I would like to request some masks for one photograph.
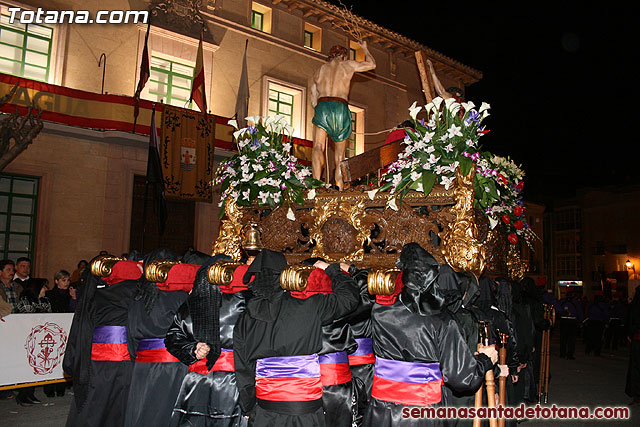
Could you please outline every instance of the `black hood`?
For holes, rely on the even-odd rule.
[[[481,276],[479,280],[479,285],[480,291],[479,296],[476,302],[476,305],[483,310],[487,311],[491,309],[491,306],[496,306],[495,291],[496,284],[494,280],[486,276]]]
[[[441,294],[438,288],[437,281],[440,267],[434,257],[416,243],[409,243],[403,247],[402,252],[396,264],[402,272],[402,281],[404,285],[399,297],[401,302],[411,311],[424,316],[438,312],[444,303],[444,298]]]
[[[142,257],[143,267],[143,274],[139,282],[137,292],[135,299],[138,300],[142,300],[145,307],[145,311],[149,314],[153,308],[160,291],[158,289],[156,283],[152,283],[147,281],[144,273],[148,265],[153,261],[160,260],[177,261],[178,259],[176,255],[169,249],[165,248],[161,248],[152,251]],[[139,253],[135,253],[133,257],[139,257]]]
[[[262,249],[256,257],[249,267],[243,278],[243,282],[248,285],[254,296],[247,304],[247,309],[251,317],[264,321],[273,321],[278,315],[280,306],[279,302],[284,292],[280,285],[280,275],[287,265],[286,257],[281,253],[266,249]]]

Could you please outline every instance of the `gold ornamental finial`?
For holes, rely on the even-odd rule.
[[[145,270],[145,277],[147,281],[157,283],[161,283],[166,281],[170,270],[173,266],[180,263],[179,261],[170,261],[165,259],[161,259],[152,261],[148,264]]]
[[[242,265],[241,263],[232,261],[222,260],[223,261],[218,261],[211,265],[208,271],[208,279],[210,283],[220,286],[228,285],[232,282],[234,273],[237,268]]]
[[[367,285],[368,287],[368,292],[372,295],[393,295],[395,291],[395,282],[400,270],[393,268],[389,269],[374,269],[369,272]]]
[[[126,258],[107,255],[103,255],[96,258],[91,264],[91,273],[99,277],[106,277],[111,275],[113,267],[117,262],[121,261],[126,260]]]
[[[307,281],[311,273],[315,268],[314,266],[302,264],[295,264],[284,269],[281,273],[280,278],[281,288],[290,291],[304,291],[307,286]]]

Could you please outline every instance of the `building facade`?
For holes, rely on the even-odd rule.
[[[206,94],[210,112],[223,119],[234,116],[245,45],[250,95],[249,115],[283,115],[289,118],[298,139],[310,141],[313,132],[310,90],[314,73],[325,61],[332,45],[346,46],[356,61],[364,57],[353,37],[344,30],[341,9],[319,0],[203,0],[90,2],[75,0],[60,0],[54,4],[43,0],[1,0],[0,51],[1,95],[7,93],[18,75],[22,89],[3,111],[32,104],[44,110],[45,127],[32,144],[3,171],[0,188],[0,234],[4,257],[31,256],[34,260],[34,274],[50,278],[60,268],[72,270],[80,259],[90,258],[102,250],[118,255],[137,248],[167,245],[178,251],[190,246],[207,253],[218,231],[218,203],[171,201],[169,226],[162,241],[151,232],[155,224],[140,222],[144,214],[144,177],[147,163],[151,103],[198,109],[188,101],[200,32],[203,28]],[[433,62],[443,85],[463,89],[483,77],[479,71],[362,18],[354,17],[377,63],[376,69],[353,78],[349,101],[354,127],[348,155],[358,154],[384,143],[386,132],[407,118],[407,107],[414,101],[424,101],[414,52],[421,49]],[[149,11],[151,19],[149,45],[151,76],[142,93],[143,102],[136,132],[132,132],[133,109],[132,96],[137,85],[147,25],[141,22],[116,24],[10,23],[11,7],[35,14],[38,9],[76,12],[86,10],[92,18],[104,7],[112,11]],[[215,151],[217,161],[231,154],[229,145],[218,145]]]

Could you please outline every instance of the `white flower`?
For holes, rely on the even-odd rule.
[[[416,188],[416,191],[420,192],[424,192],[423,184],[421,182],[419,183],[418,184]]]
[[[402,174],[398,173],[394,175],[392,179],[392,183],[393,187],[395,187],[399,184],[402,179]]]
[[[428,115],[434,107],[434,106],[433,102],[431,102],[426,105],[425,106],[425,110],[427,114]]]
[[[289,206],[286,217],[290,220],[294,221],[296,219],[293,210]]]
[[[249,116],[244,119],[250,122],[254,125],[255,125],[260,121],[261,117],[259,116]]]
[[[455,104],[455,98],[449,98],[445,100],[445,106],[447,110],[451,110],[451,107],[454,102]]]
[[[416,181],[421,177],[421,173],[415,171],[411,173],[410,177],[411,181]]]
[[[246,131],[246,129],[241,129],[234,132],[233,131],[233,135],[234,139],[238,140],[238,137]],[[246,143],[245,144],[246,146]]]
[[[249,163],[245,163],[241,165],[241,169],[243,173],[248,173],[250,171],[250,167]]]
[[[451,172],[455,172],[457,167],[459,166],[459,162],[458,161],[454,161],[449,167],[449,169]]]
[[[375,196],[379,190],[379,188],[373,190],[367,191],[368,197],[371,199],[369,200],[374,200],[375,198]]]
[[[274,193],[272,196],[274,200],[275,203],[278,204],[280,203],[280,193]]]
[[[463,134],[461,132],[461,127],[454,124],[452,124],[450,128],[448,130],[448,137],[451,138],[455,137],[456,136],[463,136]]]
[[[314,199],[316,196],[316,190],[314,189],[310,189],[307,194],[307,198],[310,200]]]
[[[269,193],[267,192],[260,191],[258,195],[258,197],[261,201],[262,203],[266,203],[269,196]]]
[[[435,157],[435,155],[431,154],[428,160],[429,163],[433,164],[437,163],[440,158],[441,157]]]
[[[498,223],[498,220],[490,216],[488,217],[490,224],[490,228],[493,229],[495,228]]]
[[[291,178],[291,174],[290,170],[286,170],[283,174],[284,179],[288,180],[289,179]]]
[[[238,125],[236,120],[234,119],[230,119],[227,124],[231,126],[236,129],[238,129]]]
[[[453,151],[453,146],[450,142],[448,145],[444,147],[444,149],[447,153],[451,153],[449,152]]]
[[[436,123],[434,119],[431,119],[427,124],[428,127],[430,128],[434,128],[436,127]]]
[[[430,142],[435,134],[435,132],[426,132],[422,140],[426,142]]]
[[[466,145],[470,147],[475,147],[475,142],[472,140],[470,139],[466,141]]]
[[[248,182],[252,179],[254,175],[253,173],[249,173],[243,172],[241,182]]]
[[[227,167],[226,169],[227,175],[228,173],[231,177],[235,177],[237,173],[235,169],[230,167]]]
[[[231,198],[235,200],[237,200],[239,196],[239,192],[237,191],[232,191],[230,194]]]
[[[394,211],[398,211],[398,208],[396,203],[396,199],[394,198],[390,198],[387,202],[387,207],[388,207],[394,210]]]
[[[427,154],[432,153],[435,151],[435,147],[431,145],[432,146],[428,146],[425,151],[426,151]]]
[[[242,192],[243,198],[244,199],[248,201],[250,196],[250,190],[247,190]]]
[[[409,107],[410,115],[413,120],[416,120],[416,117],[418,113],[422,108],[422,106],[417,106],[417,101],[413,101],[415,102]]]
[[[262,166],[263,165],[257,164],[253,164],[251,165],[253,169],[257,172],[257,171],[261,171],[264,170]]]
[[[447,172],[447,170],[448,168],[441,165],[436,165],[435,171],[437,175],[442,175]]]
[[[442,175],[440,183],[441,185],[445,185],[444,186],[447,191],[451,186],[452,185],[455,178],[455,177],[450,178]]]
[[[435,97],[432,102],[434,105],[436,111],[438,111],[443,100],[441,97]]]
[[[450,109],[451,114],[456,115],[460,109],[460,104],[458,103],[453,103]]]
[[[475,107],[475,105],[473,102],[469,101],[470,102],[465,102],[461,104],[465,111],[469,111]]]
[[[290,152],[291,148],[291,144],[287,142],[288,143],[284,143],[282,147],[285,152],[288,153]]]
[[[482,114],[482,119],[484,119],[490,115],[488,112],[489,111],[484,111]]]
[[[487,102],[482,102],[482,103],[478,111],[478,113],[482,113],[486,110],[491,109],[490,104],[486,103]]]

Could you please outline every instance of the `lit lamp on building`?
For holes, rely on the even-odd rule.
[[[628,259],[627,260],[625,264],[627,269],[628,270],[632,270],[633,272],[633,278],[630,274],[630,279],[635,279],[636,273],[634,264]]]

